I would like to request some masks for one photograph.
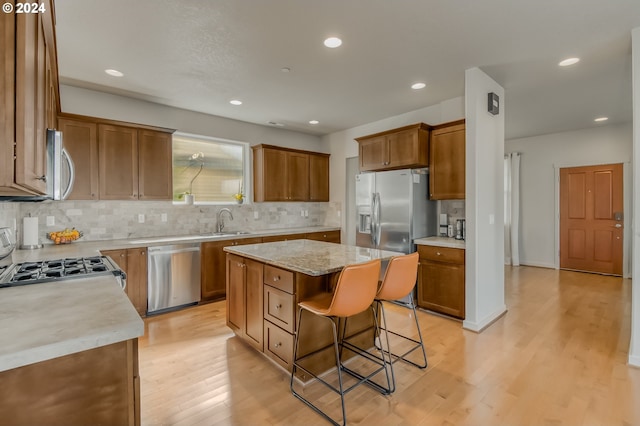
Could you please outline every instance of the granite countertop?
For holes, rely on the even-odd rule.
[[[391,257],[404,254],[397,252],[373,249],[311,240],[294,240],[292,241],[266,243],[225,247],[226,252],[245,257],[278,267],[313,276],[319,276],[339,271],[345,266],[349,264],[363,263],[373,259],[387,260]]]
[[[456,240],[455,238],[443,237],[427,237],[414,240],[414,243],[418,245],[426,245],[442,247],[456,248],[461,249],[465,249],[465,240]]]
[[[223,241],[233,239],[249,238],[315,232],[340,230],[340,227],[306,227],[302,228],[294,228],[271,230],[253,231],[247,234],[217,236],[209,235],[191,235],[156,237],[141,237],[128,239],[89,241],[85,242],[81,240],[68,244],[59,245],[45,244],[43,248],[32,250],[15,250],[12,255],[12,262],[16,263],[28,261],[35,261],[77,257],[85,257],[99,255],[101,250],[108,250],[141,247],[149,247],[163,245],[189,243],[196,243],[210,241]]]
[[[0,303],[0,371],[7,370],[138,337],[144,335],[144,323],[114,277],[109,274],[93,277],[77,278],[55,282],[2,288]],[[97,255],[103,250],[143,247],[190,242],[219,241],[242,238],[338,230],[338,227],[307,227],[303,228],[270,230],[239,235],[214,236],[210,235],[141,238],[82,242],[60,245],[47,244],[43,248],[32,250],[14,250],[11,259],[12,263],[79,257],[87,257]]]
[[[138,337],[144,335],[144,323],[115,279],[109,275],[5,288],[1,289],[0,310],[0,371],[7,370],[42,361]]]

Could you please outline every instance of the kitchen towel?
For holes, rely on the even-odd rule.
[[[39,245],[38,232],[38,217],[25,217],[23,220],[23,246],[35,246]]]

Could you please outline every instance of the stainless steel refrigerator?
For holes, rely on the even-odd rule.
[[[356,175],[356,245],[361,246],[408,253],[415,252],[414,239],[436,235],[437,229],[437,209],[436,202],[427,199],[428,193],[428,175],[426,169],[418,169],[414,170],[405,169],[382,172],[364,173]]]

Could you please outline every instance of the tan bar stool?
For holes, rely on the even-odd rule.
[[[378,373],[380,369],[365,377],[357,377],[358,381],[345,389],[343,382],[342,373],[345,369],[341,357],[341,343],[339,339],[337,322],[342,318],[350,317],[361,313],[372,307],[373,300],[377,292],[381,263],[379,259],[363,263],[344,267],[339,276],[333,293],[326,293],[315,297],[309,300],[302,301],[298,304],[299,308],[297,319],[298,324],[295,341],[290,386],[293,395],[326,419],[336,425],[340,424],[294,389],[294,377],[297,370],[301,370],[313,377],[333,391],[340,395],[341,401],[343,424],[346,424],[346,415],[344,395],[360,384],[367,383],[370,376]],[[325,318],[331,323],[338,379],[338,388],[304,367],[298,363],[310,354],[297,359],[300,336],[302,329],[302,311],[307,311],[320,317]],[[387,372],[391,368],[382,360],[382,366]],[[377,333],[377,320],[375,311],[373,308]],[[385,359],[384,352],[381,351],[380,358]]]
[[[416,284],[419,254],[417,252],[406,255],[393,257],[389,262],[380,287],[374,299],[374,304],[381,313],[381,323],[380,330],[385,332],[385,337],[387,348],[383,348],[381,335],[380,337],[380,346],[375,346],[389,357],[391,365],[397,361],[402,360],[419,368],[427,368],[427,359],[422,336],[412,295],[407,302],[402,300],[411,294]],[[385,301],[394,303],[412,309],[419,341],[394,331],[388,329],[384,307]],[[412,346],[407,350],[400,354],[393,353],[390,347],[389,338],[389,333],[411,342]],[[343,347],[365,356],[376,356],[363,349],[345,341]],[[405,358],[417,349],[422,349],[422,362],[418,363]],[[390,393],[395,392],[395,376],[391,367],[392,382],[386,390]]]

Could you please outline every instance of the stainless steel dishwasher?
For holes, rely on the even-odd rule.
[[[200,258],[200,243],[190,243],[188,244],[181,244],[151,247],[148,248],[148,314],[160,313],[199,302],[201,293]]]

